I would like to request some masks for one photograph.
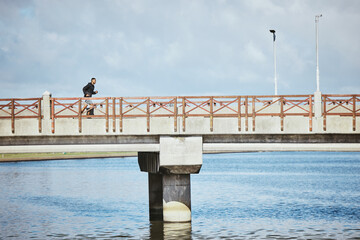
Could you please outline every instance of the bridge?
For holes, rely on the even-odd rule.
[[[360,115],[360,94],[344,95],[322,94],[318,92],[306,95],[246,96],[184,96],[162,97],[116,97],[90,98],[96,105],[94,116],[82,113],[85,98],[53,98],[49,92],[45,92],[41,98],[13,99],[0,99],[0,153],[51,152],[92,152],[131,151],[138,152],[138,159],[140,170],[148,173],[149,189],[149,202],[150,220],[161,220],[171,222],[191,221],[190,174],[199,173],[202,165],[202,152],[282,151],[360,151],[360,124],[357,120]]]

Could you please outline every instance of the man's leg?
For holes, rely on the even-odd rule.
[[[93,107],[91,109],[90,107],[89,113],[90,111],[89,115],[94,115],[94,107]]]
[[[81,111],[81,114],[84,112],[88,105],[85,103],[85,104]]]
[[[89,109],[87,111],[87,115],[94,115],[94,104],[91,104]]]
[[[86,106],[86,112],[87,110],[86,115],[91,115],[90,111],[91,111],[92,108],[93,110],[94,105],[92,101],[92,100],[87,99],[85,100]]]

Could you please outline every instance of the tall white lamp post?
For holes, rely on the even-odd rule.
[[[319,64],[318,47],[318,26],[319,18],[322,17],[322,14],[318,15],[315,16],[316,33],[316,76],[317,88],[317,92],[320,92],[320,88],[319,75]]]
[[[278,95],[277,86],[277,79],[276,64],[276,47],[275,43],[276,37],[275,32],[277,31],[273,30],[270,30],[270,31],[273,35],[273,44],[274,60],[274,79],[275,91],[275,95]]]
[[[314,94],[314,99],[315,107],[314,105],[315,111],[315,116],[316,118],[320,118],[322,115],[322,95],[320,91],[319,69],[319,65],[318,46],[318,26],[319,18],[322,17],[322,14],[320,14],[315,16],[316,35],[316,79],[317,89],[315,93]]]

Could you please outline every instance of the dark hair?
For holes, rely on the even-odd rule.
[[[91,82],[94,78],[95,81],[97,79],[93,77],[92,79],[91,77]]]

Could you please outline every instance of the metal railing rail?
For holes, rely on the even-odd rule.
[[[352,123],[353,131],[356,131],[356,117],[360,115],[360,94],[356,95],[351,95],[327,94],[322,95],[323,111],[323,130],[326,131],[327,120],[327,116],[335,116],[333,115],[344,117],[349,116],[347,117],[352,117]]]
[[[109,130],[109,104],[112,104],[112,102],[109,103],[109,99],[112,99],[107,97],[103,98],[85,98],[79,97],[81,98],[51,98],[51,128],[52,133],[55,133],[55,119],[60,118],[78,118],[79,130],[80,134],[82,131],[82,118],[106,118],[106,132],[110,131]],[[89,99],[93,101],[96,108],[100,114],[94,115],[83,115],[82,110],[86,99]],[[105,111],[103,108],[105,105]]]
[[[146,97],[86,98],[92,100],[97,106],[101,106],[105,105],[105,109],[97,108],[97,115],[88,116],[81,114],[80,110],[85,98],[52,98],[52,131],[55,132],[55,118],[79,118],[79,133],[82,129],[82,118],[105,118],[106,133],[109,131],[109,119],[112,119],[114,133],[116,130],[116,119],[119,119],[119,128],[121,133],[124,128],[124,118],[146,118],[146,124],[147,132],[150,132],[150,119],[156,117],[170,117],[174,119],[174,132],[178,132],[178,117],[182,118],[182,129],[184,133],[186,129],[186,119],[190,117],[204,117],[210,119],[210,131],[214,131],[214,118],[238,118],[238,131],[241,131],[241,126],[242,118],[245,118],[245,130],[248,131],[249,125],[249,118],[252,118],[252,130],[255,131],[256,116],[263,116],[280,117],[281,125],[281,131],[284,131],[284,118],[287,116],[300,116],[309,117],[309,130],[312,131],[313,104],[313,95],[290,95],[286,96],[198,96]],[[298,112],[293,112],[295,108]]]
[[[314,103],[313,99],[313,95],[297,95],[277,96],[256,96],[252,97],[252,107],[253,131],[255,131],[255,122],[256,116],[265,116],[280,117],[281,125],[281,131],[284,131],[284,118],[287,116],[303,116],[309,118],[309,131],[312,131],[312,119],[314,114],[313,111],[313,107]],[[274,112],[269,108],[276,105],[280,106],[279,112]],[[255,111],[255,106],[258,104],[264,105],[259,109]],[[294,112],[295,109],[298,112]]]
[[[11,119],[11,129],[12,133],[15,133],[15,120],[17,119],[38,118],[38,130],[40,134],[42,131],[42,123],[41,119],[43,118],[42,113],[41,102],[42,98],[15,98],[11,99],[0,99],[0,119]]]
[[[177,97],[128,97],[124,98],[122,97],[120,98],[115,98],[119,100],[119,115],[114,116],[120,118],[120,132],[124,131],[123,130],[123,119],[125,118],[146,117],[147,129],[148,133],[150,130],[150,117],[174,117],[174,131],[177,132]]]
[[[182,131],[186,132],[186,118],[199,117],[209,118],[210,125],[209,130],[214,132],[214,118],[237,118],[238,132],[242,131],[242,123],[245,127],[245,131],[249,131],[249,121],[252,120],[252,131],[256,130],[256,118],[265,116],[278,117],[280,121],[280,130],[284,132],[284,118],[292,116],[300,116],[307,117],[309,122],[309,131],[313,131],[314,103],[314,95],[268,95],[264,96],[180,96],[158,97],[113,97],[93,98],[50,98],[50,105],[51,131],[55,134],[55,125],[56,119],[67,118],[78,118],[78,132],[82,133],[82,119],[87,118],[105,119],[105,128],[108,133],[110,126],[109,122],[112,121],[112,131],[116,132],[116,121],[118,121],[119,131],[124,132],[124,119],[139,118],[146,118],[146,130],[150,133],[151,118],[163,117],[172,118],[174,132],[178,132],[178,121],[181,120]],[[42,98],[16,98],[12,99],[0,99],[0,119],[11,119],[11,132],[15,133],[15,119],[38,118],[38,131],[42,133],[42,118],[43,120]],[[356,118],[360,116],[360,94],[345,95],[331,94],[322,94],[322,104],[323,131],[327,131],[327,121],[330,116],[352,117],[352,130],[356,132]],[[81,112],[86,99],[92,100],[96,107],[95,115],[86,115]]]

